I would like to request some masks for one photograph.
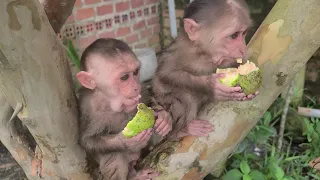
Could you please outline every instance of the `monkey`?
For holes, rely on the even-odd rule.
[[[145,169],[137,172],[133,167],[140,156],[141,150],[147,146],[153,131],[161,136],[165,136],[171,129],[171,122],[165,118],[165,112],[158,113],[154,127],[144,131],[131,138],[125,138],[121,132],[137,112],[137,106],[141,97],[141,86],[139,78],[139,74],[141,63],[127,44],[123,41],[111,38],[101,38],[96,40],[85,49],[81,57],[80,64],[81,70],[75,75],[82,86],[78,94],[80,116],[79,129],[79,143],[91,157],[93,157],[99,165],[99,169],[104,179],[109,180],[135,180],[150,179],[159,175],[158,173],[148,169]]]
[[[193,0],[186,8],[184,12],[183,23],[183,27],[179,33],[178,37],[165,49],[160,54],[158,61],[158,65],[152,82],[153,100],[153,105],[159,109],[169,112],[173,122],[172,129],[167,136],[168,139],[178,139],[189,135],[198,136],[207,136],[214,128],[212,124],[205,120],[201,120],[197,119],[197,115],[202,108],[209,103],[221,100],[252,100],[258,93],[246,96],[242,91],[240,87],[226,87],[219,83],[218,78],[224,77],[224,74],[215,74],[217,68],[236,67],[238,66],[236,59],[241,58],[245,63],[246,49],[245,37],[248,29],[252,23],[247,5],[244,0]]]

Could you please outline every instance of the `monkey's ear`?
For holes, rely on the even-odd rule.
[[[200,28],[199,24],[194,21],[194,20],[189,18],[185,18],[184,21],[184,29],[186,33],[187,33],[190,40],[193,41],[199,39],[200,35],[199,32],[199,28]]]
[[[96,85],[96,84],[93,78],[92,77],[91,73],[83,71],[81,71],[77,73],[77,78],[78,80],[81,84],[83,86],[86,88],[91,89],[95,89]]]

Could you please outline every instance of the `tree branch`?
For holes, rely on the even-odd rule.
[[[72,13],[73,8],[74,6],[75,0],[39,0],[39,1],[44,8],[45,11],[51,25],[55,32],[58,33],[68,18]]]
[[[45,179],[73,179],[86,180],[91,178],[83,171],[86,165],[85,152],[78,144],[78,112],[76,99],[73,87],[72,79],[66,54],[54,32],[38,0],[26,0],[22,1],[0,0],[0,89],[4,94],[8,102],[13,107],[20,101],[23,105],[22,111],[17,115],[27,127],[37,143],[37,157],[41,164],[40,173]]]
[[[157,180],[166,179],[201,180],[210,172],[219,168],[219,164],[223,163],[237,146],[249,132],[283,90],[292,80],[297,72],[300,70],[320,46],[320,6],[320,0],[314,0],[305,1],[295,0],[278,0],[276,4],[259,28],[251,40],[248,46],[249,59],[257,64],[264,72],[263,86],[260,90],[260,94],[253,100],[249,102],[222,102],[214,105],[212,104],[203,109],[198,119],[206,119],[215,125],[215,130],[206,138],[185,137],[182,141],[175,144],[169,144],[172,142],[167,142],[158,147],[154,148],[151,154],[138,163],[138,167],[151,167],[163,173]]]

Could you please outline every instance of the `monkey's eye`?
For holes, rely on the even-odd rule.
[[[235,33],[230,36],[232,38],[230,39],[235,39],[239,36],[239,32],[237,32]]]
[[[141,69],[136,69],[138,70],[135,70],[133,74],[136,76],[139,74],[139,70]]]
[[[129,76],[130,75],[126,74],[124,75],[120,78],[122,81],[126,81],[129,77]]]

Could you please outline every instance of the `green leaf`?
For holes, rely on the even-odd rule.
[[[80,59],[74,46],[71,40],[68,40],[68,42],[67,51],[68,55],[71,59],[78,69],[80,69]]]
[[[253,180],[265,180],[266,179],[265,175],[261,172],[257,170],[252,170],[250,174],[250,176],[251,176]]]
[[[238,169],[233,169],[229,171],[228,171],[222,179],[225,180],[241,180],[241,179],[243,175]]]
[[[248,165],[247,161],[241,161],[240,166],[240,168],[243,174],[249,174],[250,170],[250,166]]]
[[[246,174],[243,176],[243,180],[251,180],[253,179],[249,176],[251,175]]]
[[[275,172],[274,172],[277,179],[280,180],[285,176],[283,175],[285,175],[283,170],[278,166],[275,168]]]
[[[320,123],[317,123],[316,128],[317,133],[320,134]]]
[[[272,117],[271,112],[267,111],[266,112],[264,115],[263,120],[263,124],[265,125],[269,125],[272,119]]]

